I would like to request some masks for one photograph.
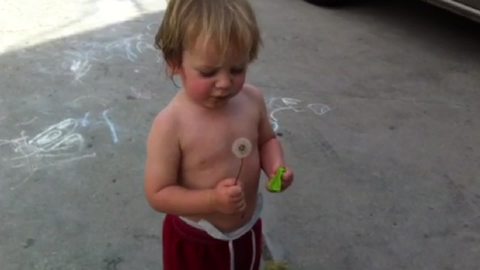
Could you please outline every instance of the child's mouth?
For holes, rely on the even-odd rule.
[[[216,102],[223,102],[229,99],[230,97],[228,94],[227,96],[215,97],[212,99]]]

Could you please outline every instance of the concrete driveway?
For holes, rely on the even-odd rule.
[[[264,45],[260,58],[250,70],[250,82],[264,89],[274,127],[284,143],[290,165],[296,172],[296,185],[286,194],[267,194],[264,214],[266,239],[270,256],[276,261],[287,261],[292,269],[368,270],[385,269],[445,269],[476,270],[480,264],[480,100],[480,25],[417,1],[362,1],[337,9],[324,9],[299,0],[258,0],[253,3],[263,29]],[[161,269],[161,216],[149,208],[143,196],[144,143],[152,119],[176,92],[175,86],[164,74],[164,65],[152,45],[152,37],[162,16],[164,2],[149,0],[127,1],[100,0],[52,1],[4,0],[0,6],[0,157],[0,265],[2,270],[33,269]]]

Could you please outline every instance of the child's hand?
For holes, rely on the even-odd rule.
[[[246,209],[246,204],[243,191],[241,184],[235,184],[235,178],[230,178],[222,180],[218,183],[214,189],[214,206],[217,211],[226,214],[233,214],[242,212]]]
[[[293,182],[294,176],[293,171],[289,168],[287,166],[286,170],[287,169],[283,177],[282,187],[282,191],[286,190]]]
[[[293,172],[290,168],[286,167],[285,168],[285,173],[283,173],[283,175],[281,179],[281,189],[279,190],[270,190],[270,182],[275,178],[276,174],[279,169],[275,170],[275,172],[271,174],[269,178],[269,182],[267,184],[267,190],[271,191],[272,192],[282,192],[285,190],[292,184],[293,180]]]

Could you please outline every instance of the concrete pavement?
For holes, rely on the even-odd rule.
[[[340,9],[323,9],[298,0],[258,0],[253,3],[263,28],[264,46],[259,59],[250,70],[250,82],[264,89],[274,127],[284,143],[290,165],[296,172],[296,185],[285,194],[266,194],[264,217],[267,244],[273,259],[287,261],[292,269],[369,269],[477,269],[480,238],[480,149],[480,123],[477,117],[480,111],[480,26],[417,1],[362,1]],[[164,66],[150,43],[161,16],[163,4],[145,0],[116,2],[108,1],[7,1],[1,3],[2,25],[9,25],[0,31],[0,155],[0,264],[2,270],[25,269],[158,269],[161,261],[160,227],[162,216],[153,212],[146,204],[143,193],[144,142],[153,117],[175,93],[175,87],[164,75]]]

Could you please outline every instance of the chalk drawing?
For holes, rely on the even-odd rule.
[[[98,109],[92,108],[93,112],[89,111],[85,113],[83,118],[79,120],[79,124],[83,127],[91,126],[104,125],[108,125],[113,143],[118,143],[119,139],[115,126],[108,116],[109,110],[107,107],[108,100],[95,96],[81,96],[66,104],[66,105],[77,108],[84,108],[85,106],[89,106],[96,102],[103,106],[104,108],[101,113]]]
[[[114,124],[113,124],[107,116],[108,110],[104,110],[106,111],[103,111],[102,115],[110,129],[112,137],[114,143],[117,143],[118,141],[118,137],[115,128]]]
[[[77,42],[74,46],[78,48],[76,51],[67,51],[68,54],[77,53],[77,60],[85,61],[88,63],[94,61],[103,61],[118,57],[125,59],[131,62],[136,62],[140,55],[148,51],[155,51],[154,47],[151,43],[151,35],[147,33],[138,34],[126,37],[120,38],[116,40],[108,42],[93,41],[89,42]]]
[[[315,114],[320,116],[325,114],[331,110],[331,109],[328,105],[320,103],[315,103],[305,104],[302,100],[294,98],[284,97],[272,97],[267,100],[267,106],[270,112],[270,121],[272,125],[274,131],[278,131],[279,127],[279,120],[277,116],[278,112],[283,111],[292,111],[297,113],[302,112],[311,111]]]
[[[328,105],[319,103],[314,103],[316,104],[308,104],[307,106],[311,111],[320,116],[330,111],[331,109]]]
[[[0,139],[0,147],[8,144],[13,152],[13,157],[6,157],[7,155],[2,154],[2,160],[8,164],[11,168],[26,168],[30,171],[30,176],[26,178],[19,184],[13,187],[13,189],[26,182],[35,171],[42,168],[53,166],[66,162],[70,162],[86,158],[96,157],[96,152],[84,153],[84,139],[82,135],[76,131],[80,121],[70,118],[68,118],[48,127],[31,138],[22,131],[20,138],[10,139]]]
[[[66,60],[61,65],[66,71],[67,69],[67,74],[73,76],[75,81],[81,81],[81,77],[82,78],[87,75],[92,67],[91,62],[100,60],[95,56],[95,52],[90,50],[82,51],[76,51],[68,50],[64,52],[66,56],[65,55]]]
[[[81,121],[81,125],[82,127],[86,127],[88,126],[90,122],[89,123],[88,118],[90,114],[90,112],[86,112],[84,117]]]
[[[38,169],[39,167],[43,167],[38,161],[38,159],[45,157],[53,158],[71,156],[82,150],[84,141],[82,136],[78,133],[75,133],[75,129],[79,123],[76,120],[69,118],[47,128],[35,136],[31,139],[25,135],[25,131],[22,131],[19,138],[7,140],[3,139],[0,139],[0,146],[7,144],[11,146],[13,151],[17,155],[9,159],[12,167],[17,168],[28,166],[30,166],[34,169]]]
[[[92,100],[96,102],[105,107],[107,107],[107,105],[109,101],[106,99],[97,96],[93,96],[87,95],[89,96],[81,96],[77,98],[72,101],[66,103],[67,106],[77,107],[82,107],[82,102],[84,102],[86,100]]]
[[[74,40],[70,42],[67,50],[58,52],[52,52],[45,56],[45,61],[37,61],[35,64],[37,71],[52,76],[61,75],[73,77],[73,82],[77,82],[82,83],[82,79],[86,77],[95,65],[99,63],[106,63],[108,60],[120,58],[131,62],[135,62],[139,59],[140,55],[144,54],[150,51],[157,52],[152,43],[154,36],[152,33],[156,24],[151,24],[146,27],[142,33],[111,39],[107,41],[103,40],[83,41],[79,40]],[[34,57],[38,60],[39,56],[35,55],[21,54],[25,58],[30,58]],[[61,59],[61,64],[57,65],[55,61],[47,61],[47,57],[50,59]],[[162,59],[160,53],[154,53],[158,63]]]
[[[134,87],[130,87],[131,92],[133,93],[135,98],[145,99],[148,100],[149,98],[149,97],[144,95],[138,90]]]
[[[109,128],[112,139],[112,142],[116,144],[117,143],[119,142],[118,135],[114,124],[109,118],[107,115],[109,111],[110,110],[104,110],[101,114],[102,118],[101,120],[93,121],[95,119],[91,119],[91,115],[93,115],[89,112],[85,113],[84,117],[80,120],[79,121],[80,125],[83,127],[93,126],[106,124]]]
[[[119,140],[115,125],[109,116],[109,109],[102,111],[100,115],[93,114],[87,111],[81,119],[68,118],[63,120],[42,130],[41,132],[33,136],[28,136],[25,131],[21,131],[20,137],[12,139],[0,139],[0,151],[5,147],[9,146],[12,154],[1,153],[3,163],[13,169],[18,169],[23,168],[27,169],[29,175],[17,184],[10,188],[13,190],[27,182],[35,172],[40,169],[89,158],[97,157],[95,152],[86,150],[84,137],[79,131],[80,128],[93,127],[100,125],[108,126],[113,142],[118,144]],[[30,120],[17,124],[17,126],[23,126],[31,124],[39,118],[34,117]],[[86,97],[80,97],[73,101],[72,104],[76,104]]]
[[[157,23],[151,23],[147,25],[146,28],[147,30],[152,31],[156,31],[160,25]],[[152,37],[154,36],[150,34]]]
[[[32,123],[38,119],[38,117],[34,116],[36,117],[34,117],[30,120],[16,124],[17,127],[31,124]]]
[[[87,112],[82,119],[79,120],[79,124],[83,127],[102,125],[107,125],[109,129],[112,138],[112,142],[116,144],[120,141],[119,140],[117,132],[114,124],[110,119],[107,114],[109,113],[109,110],[104,110],[101,114],[101,119],[99,120],[95,120],[94,116],[96,115],[94,113],[92,118],[92,116],[91,112]],[[98,116],[97,119],[99,118]]]
[[[138,89],[134,87],[130,87],[131,92],[132,92],[134,97],[138,99],[141,99],[150,100],[155,97],[158,96],[158,93],[154,91],[145,89],[139,90]]]
[[[89,62],[88,60],[84,61],[80,60],[73,60],[71,66],[70,65],[70,69],[73,73],[76,81],[77,80],[78,81],[84,76],[88,73],[92,66]]]

